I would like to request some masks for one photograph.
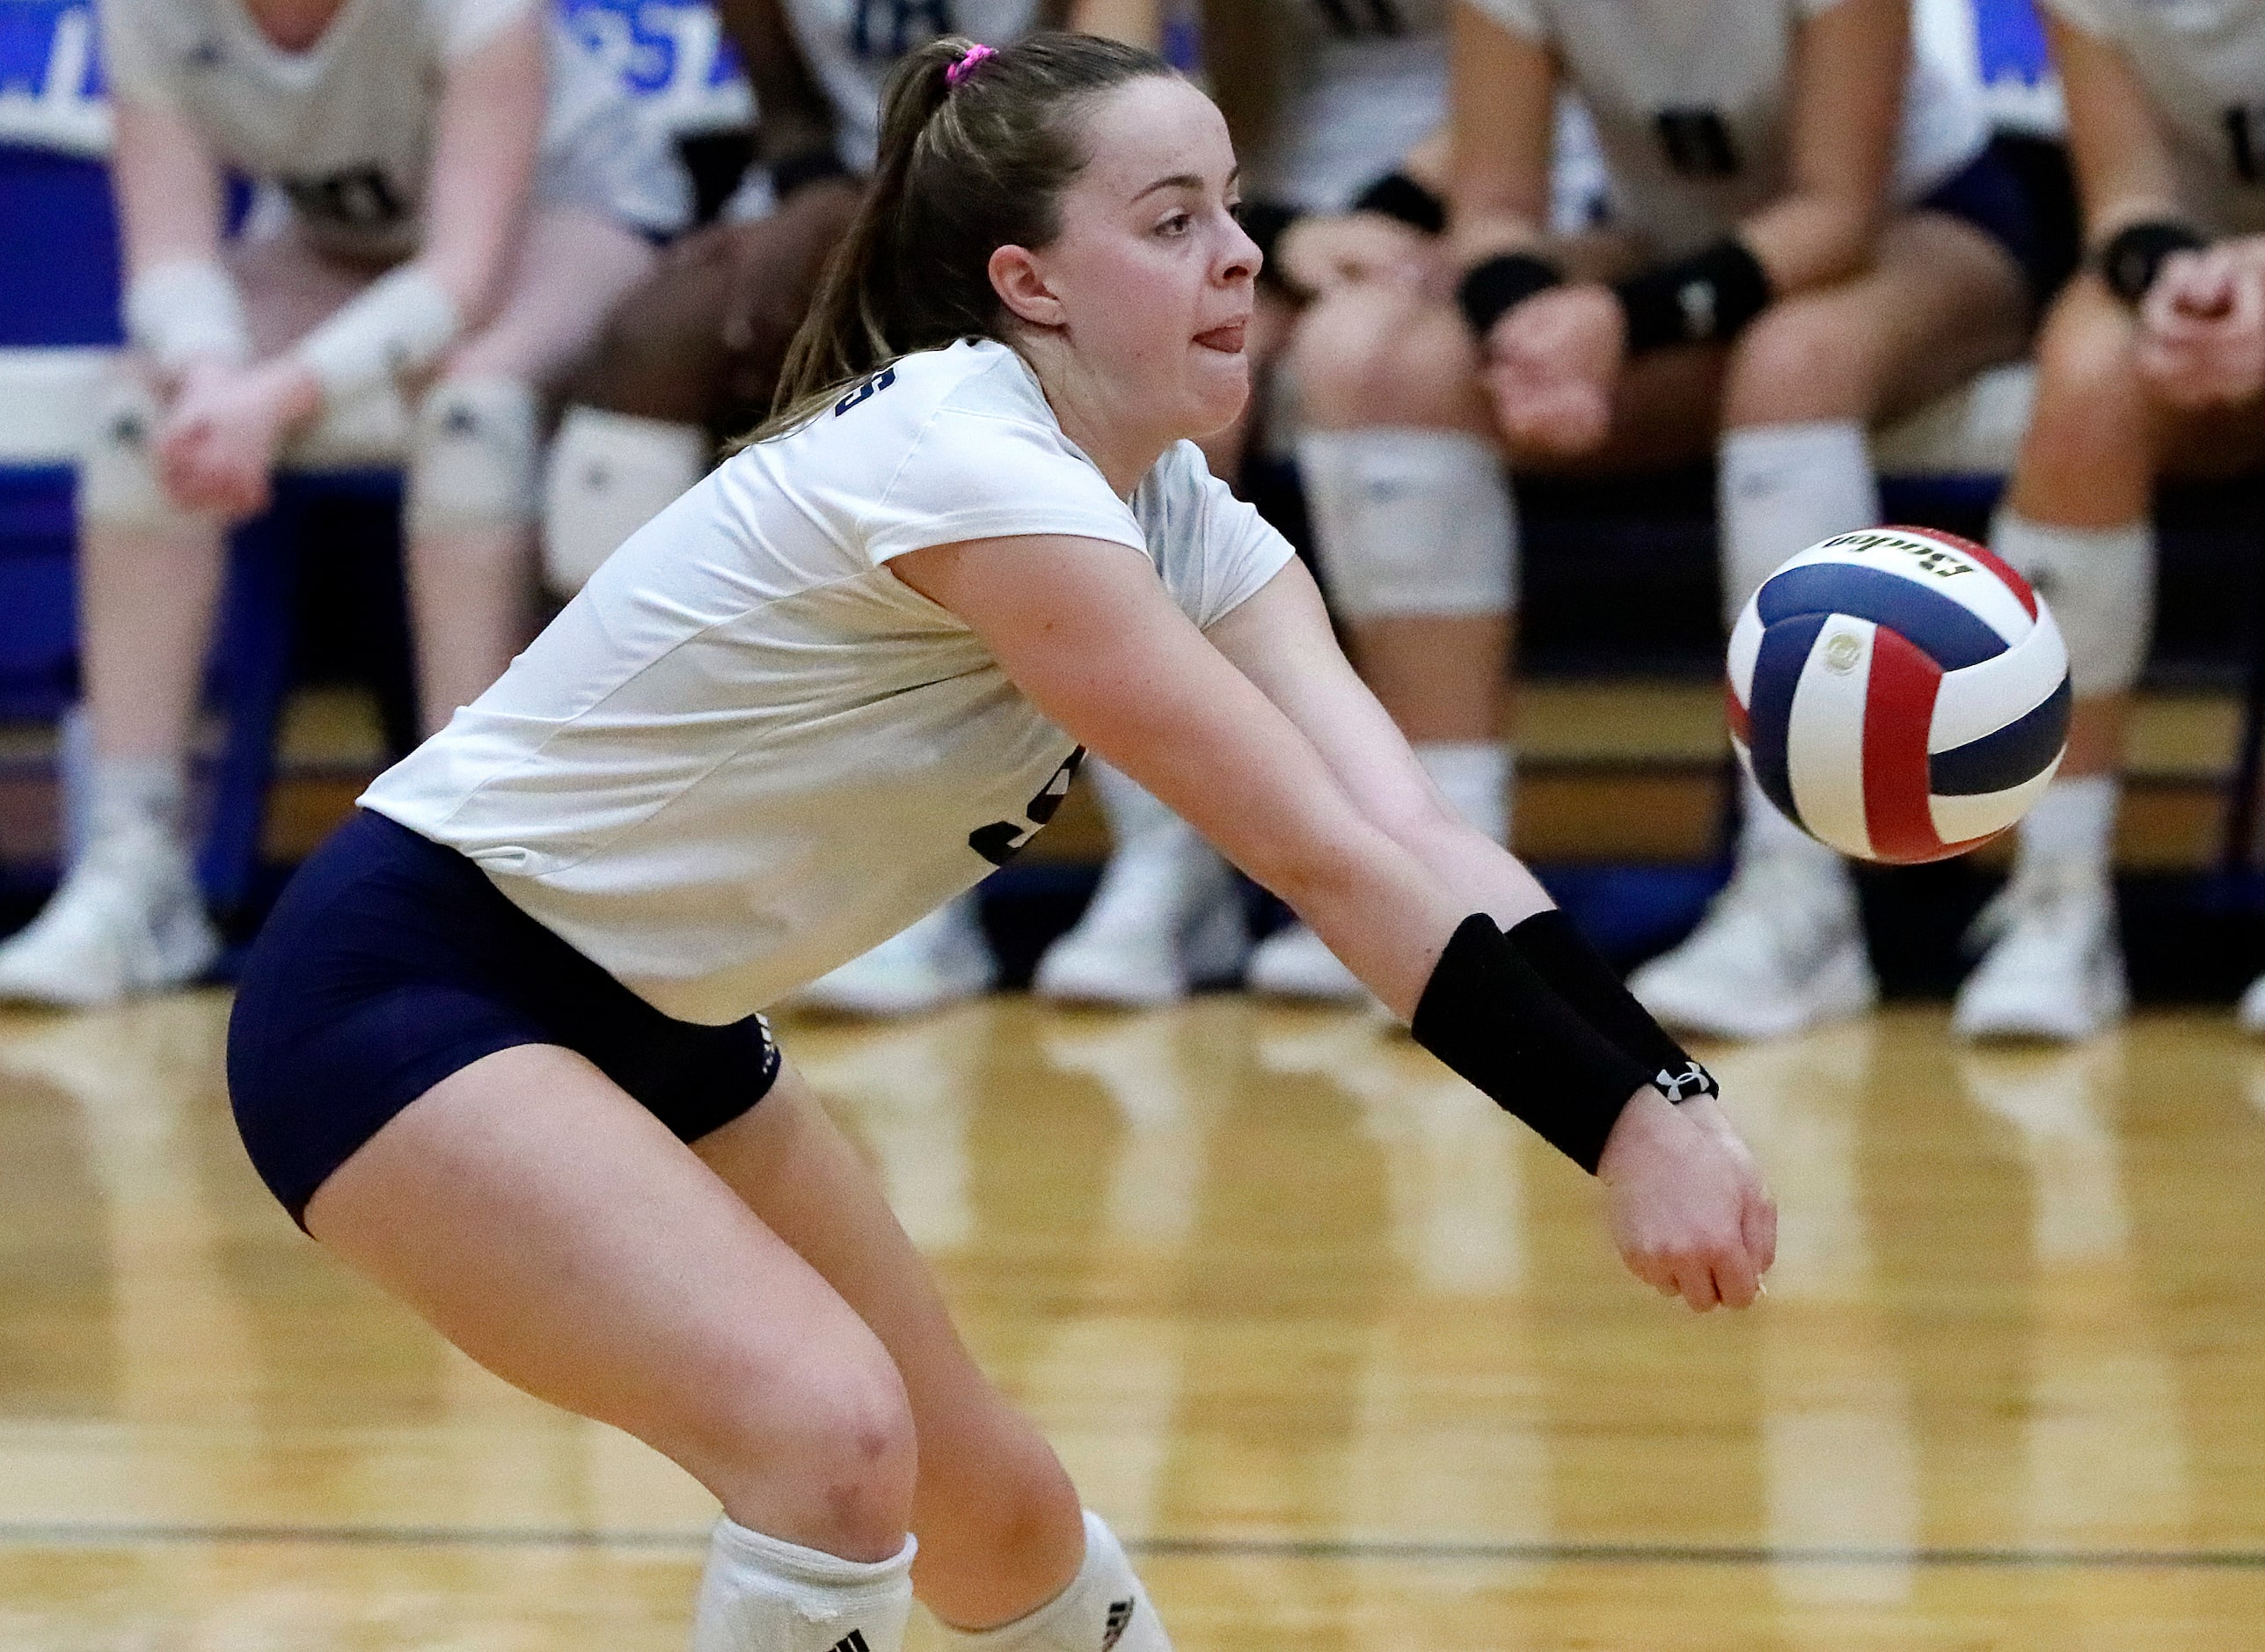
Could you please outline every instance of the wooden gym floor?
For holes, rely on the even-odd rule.
[[[2265,1646],[2265,1052],[2209,1014],[2155,1015],[2076,1052],[1971,1054],[1950,1045],[1939,1012],[1915,1008],[1782,1046],[1712,1055],[1782,1197],[1786,1243],[1767,1302],[1749,1316],[1690,1318],[1624,1278],[1599,1238],[1588,1183],[1408,1045],[1353,1019],[1211,998],[1154,1016],[1065,1015],[1006,999],[885,1029],[788,1025],[785,1042],[871,1150],[989,1366],[1041,1419],[1088,1495],[1135,1544],[1182,1651],[1443,1652],[1447,1648],[2213,1649]],[[0,1020],[0,1648],[8,1652],[293,1652],[294,1648],[678,1649],[709,1509],[695,1486],[632,1442],[509,1393],[330,1262],[271,1205],[239,1156],[220,1084],[223,998],[203,993],[86,1017]]]

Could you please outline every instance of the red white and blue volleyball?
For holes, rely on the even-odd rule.
[[[1763,582],[1735,625],[1728,649],[1727,692],[1731,734],[1741,762],[1776,807],[1812,837],[1852,857],[1900,865],[1935,860],[1972,850],[2013,826],[2050,782],[2064,752],[2071,700],[2065,644],[2049,610],[2023,577],[1983,546],[1938,530],[1892,527],[1841,534],[1794,557]]]

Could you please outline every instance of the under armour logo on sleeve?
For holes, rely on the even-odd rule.
[[[1677,1102],[1698,1096],[1719,1096],[1719,1087],[1710,1073],[1696,1061],[1687,1061],[1681,1072],[1672,1072],[1663,1068],[1654,1077],[1653,1085],[1671,1102]]]

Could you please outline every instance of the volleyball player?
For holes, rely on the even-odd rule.
[[[2265,399],[2258,396],[2256,251],[2265,216],[2265,6],[2177,7],[2108,0],[2054,0],[2047,26],[2062,84],[2090,260],[2051,309],[2039,338],[2036,401],[2008,495],[1991,529],[1992,546],[2045,592],[2068,641],[2075,704],[2069,749],[2058,778],[2021,823],[2014,874],[1981,920],[1994,944],[1959,992],[1953,1025],[1965,1035],[2079,1039],[2121,1019],[2128,997],[2115,917],[2112,847],[2123,720],[2149,642],[2155,578],[2151,500],[2159,476],[2233,474],[2265,460]],[[2265,1032],[2265,985],[2243,999],[2244,1026]]]
[[[1217,112],[1152,55],[1088,37],[1039,34],[995,54],[957,39],[917,49],[891,84],[873,187],[788,362],[789,412],[632,537],[486,694],[367,792],[362,812],[299,873],[248,961],[230,1031],[230,1093],[254,1164],[311,1234],[416,1308],[473,1357],[531,1393],[625,1429],[687,1466],[723,1503],[693,1630],[698,1652],[897,1652],[912,1583],[966,1647],[1151,1652],[1168,1644],[1114,1539],[1078,1504],[1052,1452],[975,1371],[867,1169],[771,1046],[760,1006],[978,878],[1035,830],[1088,745],[1112,758],[1297,907],[1429,1047],[1603,1179],[1612,1234],[1639,1276],[1699,1308],[1750,1302],[1773,1247],[1769,1201],[1706,1079],[1580,944],[1520,864],[1455,818],[1338,652],[1311,581],[1278,537],[1209,476],[1190,442],[1241,410],[1257,252],[1233,219],[1234,161]]]
[[[2020,351],[2032,304],[2026,202],[1991,143],[1976,89],[1911,50],[1905,0],[1461,0],[1455,17],[1452,259],[1428,292],[1348,289],[1308,319],[1296,361],[1315,428],[1299,449],[1320,555],[1365,676],[1416,744],[1487,749],[1498,737],[1516,596],[1516,516],[1502,467],[1598,474],[1717,454],[1725,618],[1779,561],[1820,538],[1877,521],[1867,429]],[[1690,939],[1631,981],[1647,1005],[1669,1020],[1724,1036],[1766,1036],[1866,1009],[1876,996],[1849,875],[1838,858],[1793,828],[1749,785],[1735,876]],[[1626,236],[1614,257],[1544,234],[1551,111],[1560,82],[1589,109]]]
[[[55,896],[32,926],[0,948],[0,995],[56,1004],[95,1004],[194,979],[216,952],[183,839],[185,755],[201,689],[229,525],[266,507],[277,462],[318,421],[406,396],[409,404],[406,557],[422,713],[434,727],[493,680],[530,632],[541,397],[654,257],[648,238],[680,224],[685,204],[674,163],[532,0],[103,0],[99,15],[116,130],[112,164],[129,280],[124,305],[131,348],[109,386],[79,472],[82,671],[93,750],[87,842]],[[264,186],[245,233],[223,239],[223,183],[232,171]]]
[[[683,239],[653,275],[618,304],[595,350],[577,372],[552,458],[545,506],[545,551],[553,586],[570,592],[631,532],[695,482],[712,460],[720,434],[743,430],[769,411],[787,346],[809,304],[826,258],[846,230],[876,150],[881,89],[905,54],[943,33],[962,33],[995,47],[1060,22],[1150,42],[1161,24],[1137,0],[716,0],[756,96],[759,163],[718,223]],[[883,1017],[923,1012],[989,990],[997,969],[971,895],[946,905],[799,995],[806,1007]]]

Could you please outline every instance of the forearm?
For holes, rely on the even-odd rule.
[[[1871,202],[1845,195],[1795,190],[1776,201],[1740,226],[1738,237],[1763,266],[1773,298],[1844,281],[1860,272],[1869,263],[1879,225],[1880,210]]]

